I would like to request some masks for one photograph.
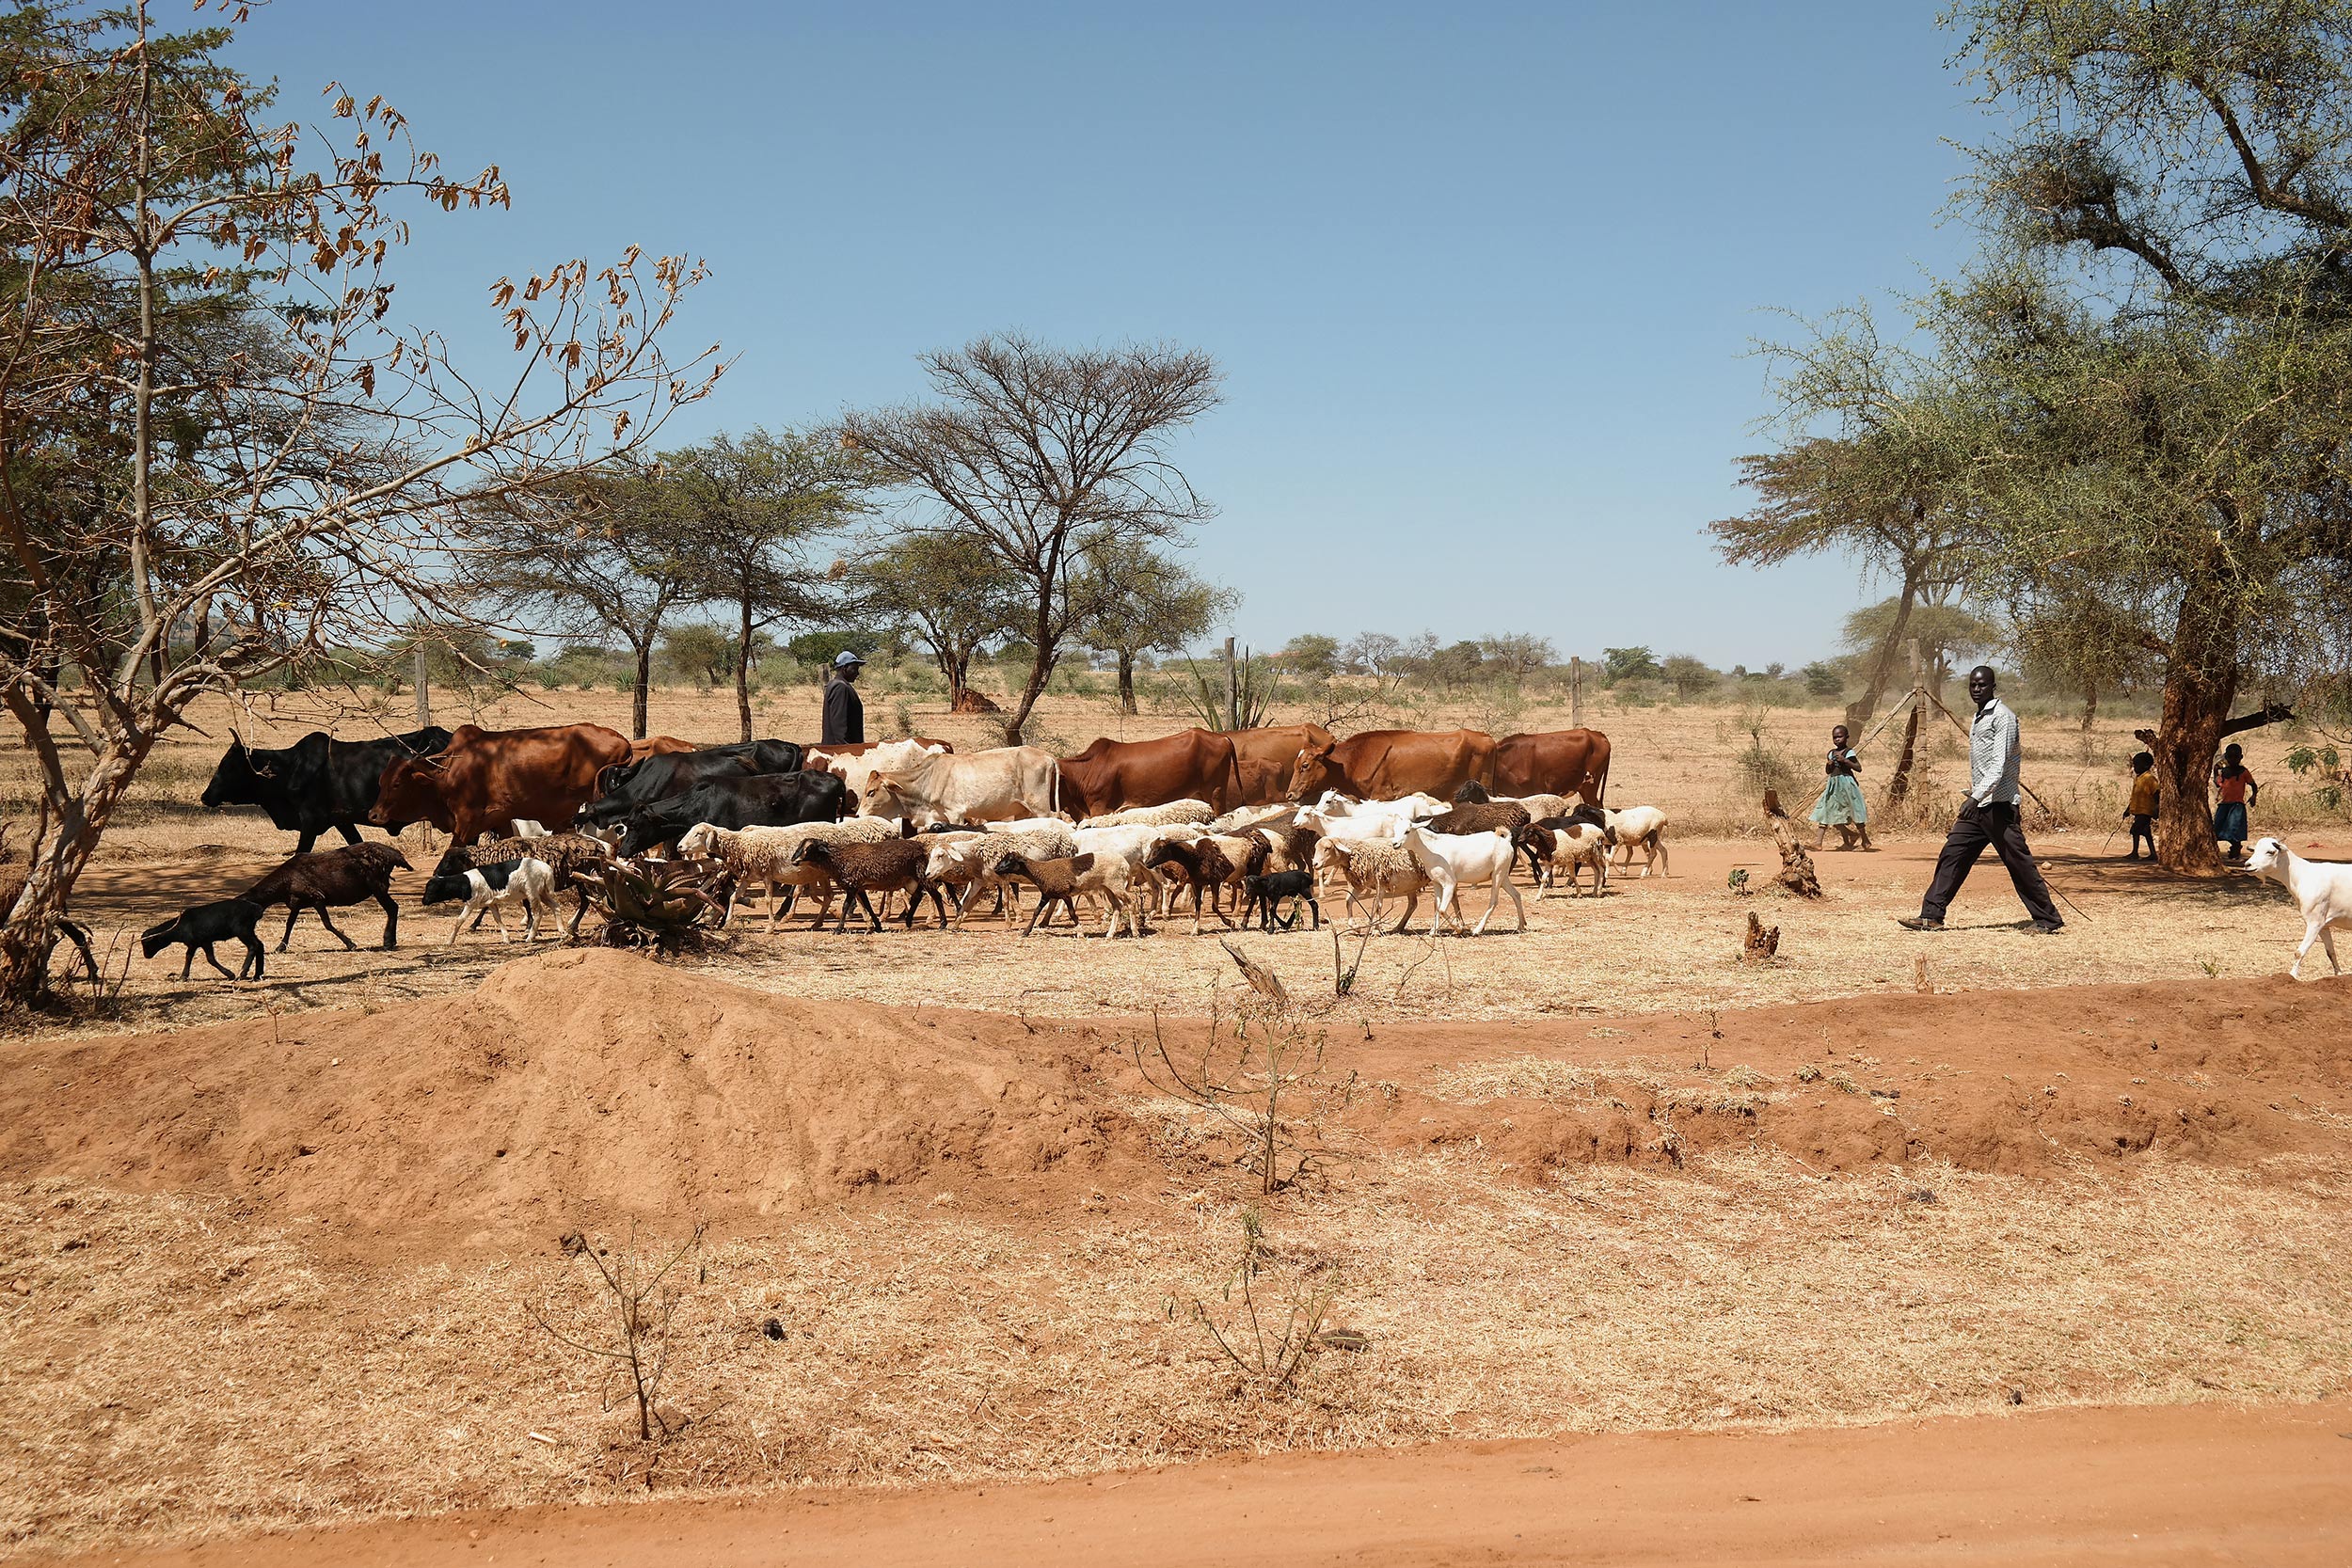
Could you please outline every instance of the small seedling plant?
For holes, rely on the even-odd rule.
[[[613,1325],[609,1339],[559,1327],[548,1307],[525,1304],[532,1321],[558,1343],[598,1360],[626,1384],[628,1396],[634,1402],[640,1441],[670,1437],[675,1429],[658,1404],[660,1386],[671,1367],[675,1316],[686,1293],[687,1260],[700,1252],[707,1227],[698,1221],[690,1235],[674,1248],[645,1242],[632,1224],[627,1243],[618,1248],[599,1244],[579,1230],[565,1234],[559,1243],[567,1261],[567,1279],[593,1297],[584,1315],[591,1323],[603,1317]]]

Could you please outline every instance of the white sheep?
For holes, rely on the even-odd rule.
[[[1661,809],[1649,806],[1638,806],[1620,811],[1603,808],[1607,828],[1619,851],[1618,864],[1630,866],[1633,849],[1639,846],[1647,852],[1641,876],[1645,879],[1654,864],[1662,875],[1671,875],[1663,834],[1669,819]]]
[[[1430,886],[1427,875],[1405,847],[1382,840],[1344,841],[1326,838],[1316,842],[1311,863],[1319,880],[1325,869],[1337,868],[1349,887],[1345,907],[1352,912],[1358,909],[1359,898],[1371,898],[1370,919],[1375,927],[1380,924],[1388,896],[1404,896],[1406,907],[1393,930],[1401,931],[1413,916],[1421,895]]]
[[[722,925],[731,923],[736,905],[756,882],[768,906],[768,931],[775,931],[787,905],[775,897],[777,887],[818,893],[822,899],[815,922],[821,925],[836,892],[833,879],[819,864],[795,863],[802,845],[818,839],[836,845],[883,842],[900,835],[900,824],[886,818],[858,817],[837,822],[817,822],[780,826],[754,826],[733,832],[707,822],[691,827],[678,843],[680,855],[711,857],[728,868],[736,883]]]
[[[2290,977],[2299,979],[2299,966],[2315,942],[2324,948],[2334,974],[2342,974],[2331,932],[2336,928],[2352,929],[2352,863],[2312,861],[2296,856],[2274,836],[2258,840],[2245,869],[2285,887],[2296,899],[2306,923],[2306,931],[2290,970]]]
[[[1131,807],[1085,819],[1078,825],[1088,829],[1127,826],[1167,826],[1211,823],[1217,814],[1207,801],[1187,798],[1154,805]]]

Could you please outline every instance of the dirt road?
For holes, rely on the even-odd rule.
[[[533,1564],[652,1568],[856,1562],[863,1568],[1058,1563],[1251,1565],[1880,1562],[2342,1564],[2352,1560],[2352,1401],[2249,1410],[2212,1406],[2094,1409],[1782,1433],[1663,1433],[1248,1459],[1025,1486],[773,1496],[756,1499],[450,1515],[326,1532],[253,1538],[152,1555],[104,1553],[89,1560],[151,1568]]]

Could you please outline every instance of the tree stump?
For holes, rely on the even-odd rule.
[[[1775,838],[1783,864],[1775,879],[1778,884],[1798,896],[1809,899],[1819,899],[1824,896],[1808,851],[1802,844],[1794,826],[1781,806],[1776,790],[1768,790],[1764,793],[1763,809]]]
[[[967,686],[956,694],[950,711],[960,714],[989,714],[1002,712],[1001,706],[986,694]]]
[[[1776,958],[1781,932],[1779,927],[1765,927],[1755,911],[1750,910],[1748,916],[1748,927],[1741,954],[1742,962],[1769,961]]]

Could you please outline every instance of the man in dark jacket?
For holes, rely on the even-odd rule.
[[[865,741],[862,700],[853,689],[863,662],[854,653],[845,650],[836,656],[823,699],[821,745],[858,744]]]

